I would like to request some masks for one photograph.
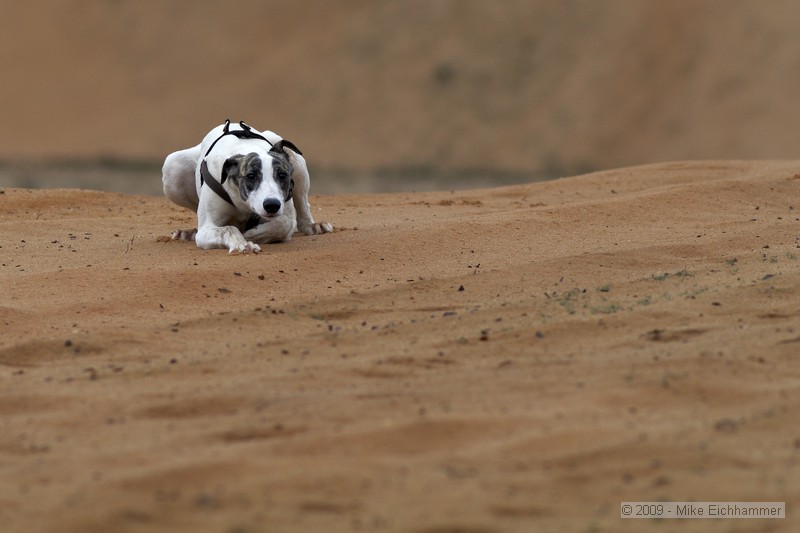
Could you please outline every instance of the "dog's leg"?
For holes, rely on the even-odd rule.
[[[245,239],[239,228],[231,224],[235,219],[237,210],[220,197],[208,187],[204,187],[200,192],[199,204],[197,213],[198,227],[195,237],[196,246],[203,249],[226,248],[232,253],[260,252],[260,247],[256,244]]]
[[[292,151],[291,155],[294,172],[292,178],[294,180],[293,197],[293,201],[297,216],[297,229],[307,235],[312,235],[332,232],[333,228],[332,224],[325,222],[315,223],[313,217],[308,199],[308,195],[310,186],[310,179],[305,160],[302,156],[297,154]]]
[[[196,188],[195,176],[197,161],[200,151],[200,146],[174,152],[166,157],[162,170],[162,180],[164,193],[167,198],[178,205],[197,211],[199,201]],[[190,229],[176,229],[170,237],[174,240],[195,241],[196,228]]]
[[[171,235],[171,240],[190,241],[195,241],[197,231],[196,227],[191,229],[178,229],[174,231]]]
[[[200,145],[175,152],[166,157],[162,170],[162,180],[164,193],[167,198],[178,205],[197,211],[199,201],[196,183],[196,170],[200,152]]]
[[[284,242],[290,240],[293,233],[296,229],[294,218],[294,213],[286,213],[283,215],[268,219],[263,219],[259,225],[247,230],[244,234],[245,239],[253,242],[262,244],[280,242]],[[290,207],[287,204],[286,208]]]
[[[195,239],[197,246],[204,249],[224,248],[228,248],[229,253],[235,253],[260,252],[261,250],[258,245],[245,239],[240,230],[234,226],[224,226],[220,227],[208,225],[202,225],[198,230],[196,234]]]

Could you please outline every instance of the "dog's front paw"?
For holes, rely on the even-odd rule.
[[[183,230],[181,229],[176,230],[171,234],[170,238],[173,240],[190,241],[194,241],[197,233],[197,228]]]
[[[244,242],[233,245],[229,249],[229,253],[232,254],[236,253],[239,254],[253,253],[257,253],[261,252],[261,248],[256,244],[250,241],[242,241]]]
[[[331,223],[325,222],[319,222],[317,223],[309,224],[303,227],[299,228],[301,232],[307,235],[315,235],[325,233],[329,233],[333,232],[333,227]]]

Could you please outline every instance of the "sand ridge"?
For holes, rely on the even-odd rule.
[[[193,224],[192,214],[159,198],[73,190],[4,189],[0,195],[0,324],[0,513],[6,531],[471,531],[641,530],[643,523],[618,519],[621,500],[800,501],[798,458],[800,267],[798,196],[800,165],[797,161],[706,161],[654,164],[514,187],[452,192],[311,197],[315,216],[338,227],[334,234],[296,238],[255,255],[231,255],[162,239],[173,229]],[[730,530],[729,521],[681,522],[681,531]],[[797,527],[790,511],[783,523],[743,522],[743,531]]]

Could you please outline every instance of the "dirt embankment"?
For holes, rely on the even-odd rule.
[[[794,158],[797,153],[796,126],[800,121],[798,54],[800,9],[793,0],[774,0],[767,6],[749,1],[597,2],[520,1],[496,3],[460,1],[376,3],[350,2],[242,2],[234,9],[220,3],[28,2],[3,8],[4,31],[0,33],[0,62],[5,72],[0,98],[4,103],[4,127],[0,129],[0,160],[27,158],[161,160],[168,152],[197,143],[205,132],[228,117],[281,133],[302,147],[314,169],[347,176],[382,173],[555,177],[598,169],[678,159]]]

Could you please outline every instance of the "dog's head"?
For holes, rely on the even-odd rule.
[[[245,155],[239,154],[232,156],[225,161],[222,168],[222,176],[223,183],[227,178],[237,187],[241,199],[257,214],[262,217],[272,217],[282,215],[285,202],[291,201],[293,184],[293,168],[286,148],[296,150],[291,142],[281,140],[274,145],[266,155],[252,152]]]

